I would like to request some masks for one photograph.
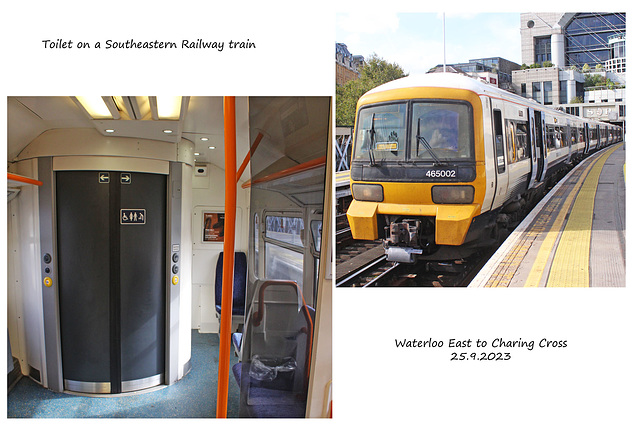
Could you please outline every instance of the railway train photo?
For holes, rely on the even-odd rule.
[[[595,151],[623,140],[623,128],[604,122],[584,119],[555,110],[474,79],[455,73],[430,73],[398,79],[370,90],[358,100],[350,174],[350,182],[353,199],[348,208],[347,217],[353,238],[364,240],[382,239],[388,261],[411,263],[421,260],[453,260],[465,257],[499,241],[541,197],[546,191],[574,165]]]
[[[8,145],[7,268],[8,380],[7,414],[8,418],[130,417],[136,418],[279,417],[331,417],[331,254],[332,205],[326,188],[331,188],[331,96],[192,97],[100,96],[12,96],[7,98]]]

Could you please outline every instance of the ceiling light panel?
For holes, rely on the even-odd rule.
[[[164,120],[177,120],[180,118],[180,114],[182,101],[182,96],[156,96],[157,110],[159,119]]]
[[[101,96],[76,96],[75,98],[79,101],[82,106],[93,119],[113,119],[113,116],[110,111],[106,104]]]

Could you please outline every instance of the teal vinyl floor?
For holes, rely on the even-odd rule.
[[[46,389],[24,376],[7,395],[7,418],[214,418],[216,413],[219,338],[217,334],[201,334],[192,330],[192,369],[185,377],[173,385],[149,392],[117,397],[88,397],[56,392]],[[230,374],[227,418],[238,418],[239,389],[231,372]],[[231,367],[238,360],[231,352]]]

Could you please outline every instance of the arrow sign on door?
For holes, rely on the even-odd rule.
[[[131,184],[131,173],[121,173],[121,184]]]
[[[99,183],[109,183],[110,179],[109,174],[109,172],[99,172],[98,177]]]

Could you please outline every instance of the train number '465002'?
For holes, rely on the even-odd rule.
[[[428,169],[425,175],[428,178],[457,178],[457,168],[448,168],[444,169]]]

